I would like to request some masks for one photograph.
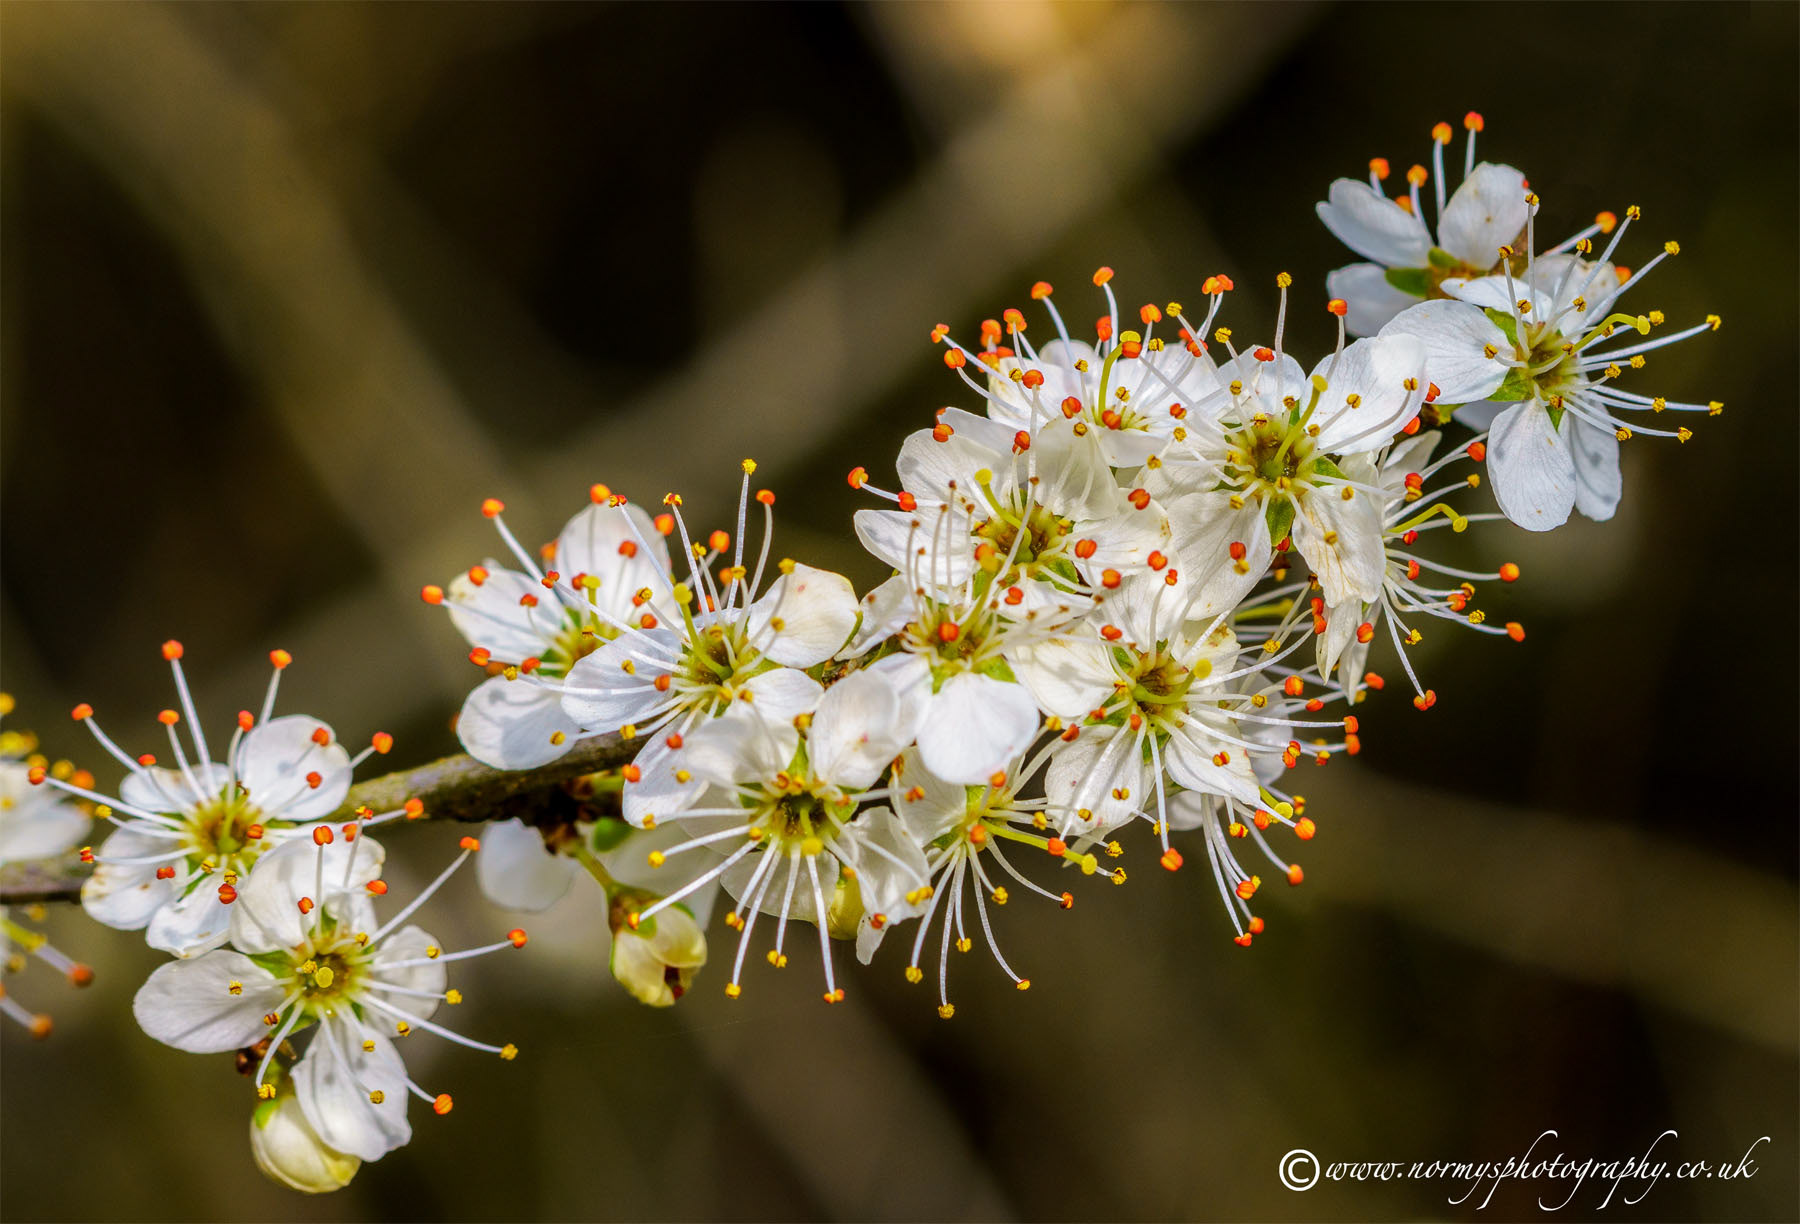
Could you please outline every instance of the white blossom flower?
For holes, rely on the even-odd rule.
[[[1413,549],[1422,534],[1448,527],[1459,534],[1473,521],[1503,517],[1496,515],[1463,515],[1450,508],[1446,495],[1469,488],[1467,479],[1428,490],[1425,482],[1451,464],[1470,457],[1480,462],[1488,453],[1480,437],[1432,463],[1431,454],[1442,434],[1434,429],[1401,439],[1380,456],[1358,455],[1343,463],[1345,474],[1364,487],[1380,489],[1383,521],[1383,581],[1379,598],[1370,601],[1355,597],[1329,607],[1321,597],[1313,600],[1318,675],[1328,680],[1336,670],[1344,696],[1354,703],[1370,674],[1365,669],[1370,645],[1384,627],[1415,690],[1414,704],[1423,710],[1435,703],[1436,694],[1420,682],[1405,649],[1420,642],[1422,634],[1406,622],[1414,614],[1442,619],[1482,632],[1524,640],[1521,624],[1488,625],[1486,613],[1468,608],[1478,581],[1516,581],[1521,571],[1511,561],[1488,573],[1463,570],[1423,556]],[[1448,579],[1462,580],[1453,586],[1434,585]],[[1355,743],[1353,725],[1347,738]]]
[[[91,786],[92,777],[66,760],[51,762],[38,753],[36,736],[10,729],[0,732],[0,869],[41,864],[69,856],[86,837],[92,819],[82,806],[67,795],[31,784],[33,772],[41,769],[77,786]],[[0,908],[0,951],[5,954],[5,973],[9,978],[25,969],[26,957],[35,957],[78,987],[90,985],[94,976],[91,967],[76,961],[50,943],[47,936]],[[0,985],[0,1012],[39,1039],[49,1036],[53,1021],[48,1014],[31,1012],[9,995],[6,985]],[[0,717],[10,716],[14,708],[12,695],[0,692]],[[31,922],[40,922],[44,914],[28,908]]]
[[[678,494],[664,498],[688,552],[691,583],[665,584],[668,598],[678,613],[669,624],[634,625],[576,663],[561,686],[564,713],[588,735],[612,732],[646,741],[633,763],[625,768],[624,816],[641,828],[694,802],[702,785],[683,755],[685,740],[695,729],[741,702],[754,702],[771,721],[786,721],[814,706],[822,687],[802,670],[830,659],[846,642],[857,621],[856,598],[847,578],[784,559],[776,567],[780,574],[758,598],[768,561],[774,496],[765,489],[756,495],[764,510],[763,545],[753,574],[744,566],[743,530],[754,463],[746,459],[735,557],[717,582],[701,562],[709,554],[689,541]]]
[[[1636,316],[1614,310],[1619,298],[1680,247],[1673,241],[1634,274],[1613,266],[1611,256],[1639,211],[1633,206],[1617,229],[1611,214],[1541,256],[1532,256],[1536,197],[1527,195],[1527,233],[1522,250],[1506,248],[1500,274],[1444,281],[1440,288],[1453,299],[1414,306],[1382,328],[1382,337],[1408,335],[1424,342],[1443,404],[1477,404],[1458,415],[1477,427],[1487,427],[1488,469],[1496,501],[1510,520],[1532,531],[1547,531],[1561,525],[1576,508],[1592,520],[1610,519],[1620,498],[1619,443],[1639,433],[1688,440],[1691,430],[1654,428],[1622,419],[1621,412],[1719,412],[1722,404],[1676,403],[1619,390],[1611,384],[1628,368],[1642,367],[1645,353],[1720,326],[1717,316],[1669,336],[1605,346],[1622,325],[1645,337],[1665,319],[1659,310]],[[1616,230],[1599,260],[1589,262],[1593,233]]]
[[[858,671],[827,688],[812,713],[776,722],[758,702],[741,704],[693,732],[686,749],[688,764],[707,787],[700,802],[676,814],[686,828],[700,829],[683,843],[647,856],[658,868],[678,855],[706,853],[708,847],[731,847],[717,863],[626,920],[636,923],[658,915],[716,878],[739,902],[726,921],[741,932],[727,995],[738,997],[745,956],[759,913],[777,916],[777,935],[768,959],[778,967],[785,964],[785,937],[790,917],[813,922],[818,928],[828,1003],[840,1000],[829,944],[832,933],[852,933],[863,908],[878,910],[927,882],[922,854],[892,830],[893,813],[884,806],[857,812],[863,802],[890,798],[875,785],[904,745],[903,708],[891,685],[877,677]]]
[[[1014,970],[1001,951],[989,917],[988,904],[1007,905],[1011,895],[1006,881],[1068,909],[1074,905],[1072,892],[1055,893],[1024,876],[1008,854],[1044,854],[1089,876],[1097,872],[1122,885],[1125,872],[1100,868],[1096,854],[1074,852],[1048,828],[1044,797],[1027,798],[1022,795],[1062,742],[1054,739],[1025,758],[1024,750],[996,780],[976,787],[957,784],[930,772],[917,750],[909,749],[894,766],[893,803],[909,840],[924,848],[930,883],[904,896],[904,906],[866,916],[858,938],[858,958],[868,963],[888,930],[915,916],[920,920],[905,973],[910,982],[923,981],[922,955],[934,918],[941,926],[938,952],[939,1014],[948,1020],[954,1013],[947,986],[950,947],[966,954],[972,947],[964,897],[973,896],[977,922],[994,960],[1020,991],[1031,984]],[[1114,842],[1106,850],[1115,857],[1122,849]]]
[[[336,811],[348,795],[353,768],[371,754],[390,750],[393,737],[381,732],[353,759],[327,724],[305,715],[272,716],[280,678],[292,658],[285,650],[272,651],[273,675],[259,716],[241,710],[222,763],[213,761],[181,667],[182,645],[170,640],[161,649],[172,667],[181,709],[164,709],[157,718],[165,727],[176,768],[158,766],[153,754],[129,757],[97,724],[87,702],[75,707],[72,717],[84,723],[100,745],[130,771],[114,798],[34,770],[32,778],[92,801],[119,826],[97,851],[82,851],[97,866],[82,888],[83,909],[102,924],[124,930],[145,929],[149,945],[185,958],[224,944],[240,884],[261,855]],[[185,718],[194,753],[191,758],[177,730]],[[404,814],[398,810],[378,815],[383,822]]]
[[[1485,124],[1479,113],[1471,112],[1463,119],[1467,135],[1462,182],[1447,199],[1443,151],[1453,136],[1449,123],[1438,123],[1433,130],[1433,170],[1415,164],[1407,173],[1410,194],[1389,200],[1381,188],[1390,173],[1387,159],[1372,159],[1368,184],[1348,179],[1337,179],[1316,211],[1323,222],[1349,248],[1373,262],[1353,264],[1332,272],[1326,280],[1329,296],[1347,301],[1349,331],[1358,336],[1374,335],[1399,312],[1424,299],[1441,296],[1439,287],[1445,278],[1479,276],[1496,268],[1499,248],[1517,242],[1525,226],[1524,175],[1510,166],[1475,161],[1475,137]],[[1428,178],[1435,184],[1436,236],[1425,222],[1419,191]]]
[[[408,1076],[395,1042],[418,1029],[511,1060],[517,1049],[473,1041],[430,1020],[440,1003],[460,1003],[461,994],[447,988],[446,963],[525,944],[527,935],[517,928],[495,944],[459,952],[444,952],[428,933],[406,921],[479,848],[475,838],[464,838],[462,854],[409,904],[379,925],[370,898],[387,892],[378,875],[385,856],[380,846],[353,822],[336,835],[329,825],[314,826],[311,838],[291,840],[262,856],[231,913],[230,945],[159,967],[137,993],[132,1011],[147,1034],[175,1048],[200,1054],[252,1047],[269,1038],[254,1075],[260,1097],[272,1100],[279,1095],[270,1067],[286,1039],[310,1027],[312,1038],[290,1074],[303,1120],[322,1144],[336,1152],[370,1162],[411,1139],[405,1095],[417,1095],[441,1115],[453,1106],[449,1094],[429,1094]]]
[[[482,505],[522,569],[512,570],[491,559],[455,579],[447,589],[427,585],[422,594],[427,603],[443,606],[472,648],[471,657],[490,677],[469,694],[457,722],[458,735],[468,754],[497,769],[527,769],[558,759],[574,746],[581,728],[564,713],[555,683],[567,675],[574,663],[629,627],[651,627],[675,615],[666,598],[670,562],[667,546],[649,516],[636,506],[620,505],[605,484],[590,488],[590,504],[571,518],[538,563],[522,547],[503,521],[503,503],[491,498]]]

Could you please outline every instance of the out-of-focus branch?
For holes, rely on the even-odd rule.
[[[585,740],[563,758],[532,771],[501,771],[459,754],[369,780],[352,787],[344,803],[329,819],[350,821],[361,807],[380,813],[399,810],[412,798],[425,807],[421,817],[468,822],[516,818],[535,824],[565,823],[595,801],[575,795],[565,784],[580,777],[624,765],[634,754],[638,745],[626,745],[614,734]],[[0,883],[0,906],[77,900],[87,873],[75,864],[32,863],[10,868]]]

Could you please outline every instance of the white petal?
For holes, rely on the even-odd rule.
[[[253,1113],[250,1129],[251,1152],[259,1170],[279,1184],[302,1193],[325,1193],[347,1186],[360,1167],[361,1159],[329,1149],[308,1124],[296,1096],[284,1094],[275,1100],[260,1103]]]
[[[563,695],[527,679],[509,680],[504,676],[492,676],[468,694],[458,718],[457,733],[464,750],[479,761],[496,769],[515,770],[536,768],[561,758],[573,748],[582,727],[568,715]]]
[[[1372,336],[1404,309],[1418,303],[1421,299],[1396,288],[1386,279],[1386,268],[1374,263],[1357,263],[1335,270],[1327,275],[1327,292],[1329,297],[1342,299],[1348,308],[1345,320],[1348,332],[1354,336]]]
[[[632,834],[612,850],[599,854],[602,865],[620,883],[666,896],[675,893],[717,865],[717,856],[692,850],[667,859],[659,866],[650,867],[648,855],[653,851],[666,851],[687,841],[695,830],[684,827],[685,822],[668,822],[650,830]],[[716,881],[687,894],[682,900],[703,930],[708,923],[719,889]]]
[[[1186,734],[1172,737],[1163,749],[1163,761],[1169,776],[1181,785],[1190,789],[1234,797],[1247,804],[1256,804],[1261,797],[1248,752],[1237,746],[1212,737],[1211,730],[1191,718],[1185,728]],[[1222,751],[1229,753],[1229,759],[1222,765],[1215,758]]]
[[[565,679],[562,700],[564,714],[580,728],[599,731],[614,731],[625,725],[647,723],[668,698],[654,687],[655,677],[670,670],[683,651],[682,639],[670,630],[658,627],[650,630],[633,630],[605,643],[576,662]]]
[[[901,727],[902,707],[899,697],[883,678],[865,671],[851,674],[828,688],[820,700],[807,735],[809,760],[816,776],[848,790],[863,790],[872,785],[905,744],[911,727]]]
[[[1316,206],[1318,216],[1338,239],[1358,254],[1391,267],[1421,268],[1426,266],[1430,243],[1429,234],[1422,220],[1361,181],[1339,178],[1330,185],[1327,201]]]
[[[578,862],[568,856],[550,853],[539,831],[516,819],[487,824],[480,837],[481,849],[476,855],[477,878],[484,894],[496,904],[506,908],[529,911],[543,910],[561,898],[580,869]]]
[[[1038,707],[1029,691],[1022,686],[968,671],[949,678],[934,696],[917,741],[925,767],[949,781],[977,785],[1006,770],[1035,737],[1039,727]]]
[[[803,672],[789,666],[759,673],[744,684],[739,694],[739,700],[748,702],[769,721],[792,723],[793,719],[816,708],[824,692],[821,685]]]
[[[1468,266],[1483,269],[1493,266],[1500,258],[1499,247],[1514,244],[1525,230],[1529,212],[1524,176],[1516,169],[1503,165],[1482,162],[1471,173],[1449,198],[1438,226],[1439,245]]]
[[[232,906],[221,901],[218,892],[219,884],[214,877],[201,879],[184,897],[160,907],[148,922],[145,939],[149,946],[183,958],[194,957],[225,944],[232,916]]]
[[[622,799],[622,814],[629,824],[641,828],[690,808],[705,789],[707,780],[704,769],[698,768],[691,751],[697,734],[721,720],[714,719],[700,724],[685,740],[683,748],[676,750],[668,747],[668,736],[661,732],[647,742],[633,762],[639,770],[638,782],[626,781]],[[720,767],[721,776],[736,758],[726,749],[719,759],[726,763]]]
[[[446,963],[430,954],[430,948],[440,946],[435,938],[417,926],[410,924],[382,939],[373,963],[374,977],[389,985],[436,995],[445,992],[448,977]],[[394,1001],[398,1007],[422,1018],[430,1018],[439,1005],[436,999],[411,995]],[[481,855],[487,852],[485,841]]]
[[[489,560],[487,577],[479,585],[463,573],[448,585],[444,605],[457,629],[471,645],[485,648],[503,662],[516,663],[542,654],[566,622],[559,600],[545,592],[538,580]]]
[[[648,513],[633,503],[620,507],[590,504],[570,519],[556,541],[555,568],[568,580],[581,573],[601,579],[600,594],[603,599],[612,591],[623,590],[627,596],[647,586],[658,590],[655,573],[670,574],[670,558],[665,538],[656,530]]]
[[[1619,443],[1613,431],[1592,424],[1569,412],[1564,416],[1563,433],[1572,459],[1576,484],[1576,506],[1584,516],[1597,521],[1605,521],[1613,516],[1622,493],[1622,481],[1619,464]]]
[[[121,784],[119,796],[127,805],[144,811],[177,814],[186,812],[201,801],[217,798],[231,779],[229,772],[223,765],[206,763],[191,770],[196,786],[190,786],[184,771],[159,767],[143,768],[127,776]]]
[[[749,610],[749,631],[752,643],[774,662],[792,667],[810,667],[829,658],[844,646],[857,620],[857,601],[850,581],[837,573],[797,564],[791,573],[781,576]]]
[[[850,643],[838,657],[845,659],[859,658],[887,638],[900,631],[914,614],[914,596],[911,588],[904,578],[897,574],[865,595],[860,603],[861,621]]]
[[[906,897],[929,882],[929,869],[926,858],[901,821],[886,807],[875,807],[861,814],[852,827],[852,842],[856,849],[856,880],[863,910],[858,922],[857,955],[864,964],[869,962],[884,932],[919,913],[922,903],[909,902]]]
[[[1349,601],[1372,602],[1380,598],[1385,576],[1382,505],[1374,495],[1344,487],[1354,495],[1346,502],[1334,488],[1317,489],[1304,496],[1292,526],[1292,539],[1317,576],[1327,605],[1335,609]]]
[[[1547,410],[1536,399],[1528,399],[1501,412],[1494,422],[1487,443],[1487,467],[1497,503],[1509,519],[1530,531],[1552,530],[1566,521],[1575,501],[1575,466],[1563,439],[1552,426]]]
[[[667,756],[667,763],[654,766],[657,774],[667,774],[677,768],[685,768],[698,779],[724,788],[771,777],[790,765],[799,742],[799,733],[790,719],[769,720],[752,704],[738,703],[717,718],[706,721],[685,737],[684,748]],[[655,781],[639,759],[645,782]]]
[[[1321,427],[1313,445],[1320,452],[1376,449],[1417,415],[1427,391],[1427,354],[1424,344],[1414,336],[1397,334],[1355,341],[1336,356],[1325,359],[1314,369],[1314,376],[1329,378],[1312,420]]]
[[[99,859],[92,874],[83,884],[81,892],[83,910],[93,919],[115,929],[130,930],[143,929],[162,906],[171,902],[179,895],[180,880],[156,878],[157,864],[121,864],[104,862],[105,858],[134,859],[169,853],[175,846],[169,840],[140,832],[127,825],[114,832],[98,850]],[[185,871],[185,864],[179,864],[177,869]]]
[[[968,811],[969,795],[967,787],[941,778],[926,768],[916,748],[908,748],[896,766],[894,785],[894,805],[912,840],[921,845],[927,844],[961,821]]]
[[[1109,659],[1110,648],[1097,638],[1085,634],[1041,640],[1011,647],[1006,652],[1007,661],[1040,708],[1062,719],[1080,718],[1095,708],[1111,692],[1115,677]]]
[[[407,1089],[403,1062],[384,1033],[345,1019],[334,1018],[322,1023],[293,1072],[297,1096],[306,1119],[328,1146],[365,1160],[374,1160],[409,1141],[412,1132],[406,1117]],[[382,1103],[372,1103],[370,1094],[382,1093]],[[372,1052],[363,1050],[364,1041],[374,1044]]]
[[[946,547],[935,547],[932,526],[937,523],[940,510],[922,507],[917,512],[907,512],[864,509],[854,512],[853,523],[858,539],[870,553],[898,571],[913,585],[926,584],[953,586],[964,582],[973,568],[972,546],[967,539],[967,530],[947,530]]]
[[[155,970],[133,998],[133,1014],[146,1034],[173,1047],[190,1053],[218,1053],[252,1045],[270,1032],[263,1015],[280,1008],[285,993],[272,974],[239,952],[220,949],[194,959],[167,963]],[[234,996],[230,988],[235,981],[242,991]]]
[[[379,877],[385,857],[383,846],[365,833],[350,841],[338,836],[323,848],[315,845],[310,834],[303,831],[260,857],[239,889],[238,899],[232,906],[230,936],[233,946],[252,955],[300,946],[311,923],[317,920],[300,913],[299,901],[310,897],[315,907],[344,894],[363,899],[367,883]]]
[[[70,800],[47,786],[30,784],[27,767],[21,763],[0,761],[0,865],[56,856],[73,849],[84,841],[91,823],[90,817]]]
[[[275,718],[251,730],[242,740],[237,755],[237,773],[252,802],[265,816],[300,822],[322,819],[342,805],[351,784],[350,758],[327,724],[305,715],[290,715]],[[328,741],[322,747],[313,738],[322,730]],[[315,775],[319,785],[311,784]]]
[[[1435,299],[1409,308],[1380,330],[1379,336],[1414,335],[1425,344],[1427,378],[1439,388],[1439,402],[1447,405],[1463,404],[1488,398],[1504,380],[1508,369],[1497,358],[1488,358],[1485,348],[1490,344],[1501,354],[1512,353],[1512,346],[1502,331],[1477,307],[1466,302]]]

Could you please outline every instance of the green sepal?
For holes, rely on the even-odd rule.
[[[1442,248],[1434,246],[1428,251],[1428,261],[1432,267],[1447,270],[1459,270],[1464,267],[1458,258]]]
[[[1535,384],[1529,375],[1523,369],[1515,368],[1510,370],[1500,386],[1487,398],[1500,402],[1512,402],[1527,398],[1533,391]]]
[[[1430,287],[1429,271],[1422,268],[1387,268],[1384,273],[1386,281],[1394,288],[1413,297],[1424,298],[1428,296]]]
[[[1279,540],[1288,536],[1294,517],[1294,507],[1292,501],[1286,498],[1272,500],[1266,509],[1265,516],[1271,540]]]
[[[1323,476],[1338,479],[1348,479],[1342,472],[1328,457],[1320,456],[1310,460],[1308,467],[1314,476]]]
[[[1517,321],[1513,315],[1491,308],[1485,308],[1484,313],[1506,336],[1509,342],[1517,348],[1519,343],[1517,333]]]

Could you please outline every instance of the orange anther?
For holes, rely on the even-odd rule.
[[[941,642],[948,643],[956,641],[960,636],[960,627],[955,622],[945,621],[938,625],[936,634]]]
[[[1371,622],[1364,622],[1357,627],[1355,635],[1358,642],[1365,644],[1371,641],[1374,635],[1374,628]]]
[[[171,639],[163,643],[161,647],[161,652],[165,660],[170,661],[178,660],[183,657],[184,649],[179,641]]]
[[[1003,312],[1002,317],[1010,331],[1017,332],[1026,330],[1027,324],[1022,312],[1015,308],[1006,308]]]
[[[391,734],[384,732],[378,732],[373,735],[371,742],[372,746],[377,753],[384,755],[390,752],[394,742]]]
[[[443,588],[433,584],[424,586],[421,590],[421,599],[429,605],[440,605],[444,598]]]
[[[176,870],[171,866],[166,865],[158,868],[156,872],[156,878],[161,879],[173,879]]]
[[[1093,276],[1093,284],[1097,287],[1105,285],[1113,278],[1114,272],[1110,267],[1102,266],[1096,270]]]
[[[298,900],[297,906],[299,911],[302,915],[307,915],[315,908],[315,904],[312,898],[304,896]]]
[[[1484,120],[1482,115],[1475,111],[1468,111],[1464,117],[1463,124],[1466,130],[1473,132],[1479,132],[1484,130]]]
[[[312,839],[317,845],[322,847],[331,843],[335,840],[335,835],[330,826],[321,824],[315,827],[312,832]]]
[[[1296,886],[1302,883],[1304,876],[1302,868],[1297,864],[1293,864],[1288,867],[1287,875],[1288,881],[1291,886]]]
[[[238,893],[235,887],[228,883],[224,883],[218,889],[218,899],[223,904],[231,904],[237,899]]]
[[[1265,929],[1266,925],[1263,919],[1258,916],[1252,916],[1248,921],[1246,925],[1249,933],[1253,935],[1262,933]]]
[[[1480,442],[1473,442],[1466,448],[1466,452],[1472,460],[1479,463],[1485,461],[1486,451],[1485,443]]]
[[[1246,546],[1240,541],[1233,541],[1229,544],[1228,552],[1233,561],[1240,561],[1244,560],[1247,554]]]
[[[1035,300],[1041,300],[1051,295],[1053,289],[1050,283],[1041,280],[1031,285],[1030,296]]]
[[[433,1101],[432,1106],[435,1113],[441,1116],[450,1112],[454,1106],[450,1094],[438,1094]]]
[[[75,706],[71,712],[72,719],[79,721],[85,720],[92,717],[93,713],[93,709],[91,705],[84,702]]]
[[[146,767],[150,767],[156,764],[156,758],[155,754],[149,753],[139,754],[137,758],[139,764]]]
[[[1010,606],[1017,606],[1022,603],[1024,596],[1022,588],[1015,586],[1009,587],[1004,597],[1004,602]]]
[[[1140,308],[1140,320],[1147,325],[1160,321],[1163,317],[1160,308],[1153,304],[1147,304]]]
[[[940,342],[948,333],[950,329],[947,324],[939,323],[934,326],[930,334],[931,342],[936,343]]]
[[[1147,563],[1152,570],[1159,572],[1167,566],[1167,556],[1160,551],[1154,550],[1147,556]]]
[[[1258,362],[1269,363],[1275,361],[1275,354],[1273,350],[1267,347],[1259,347],[1252,352],[1254,357]]]
[[[759,504],[771,507],[775,504],[776,498],[773,492],[767,489],[762,489],[757,491],[755,497]]]
[[[460,839],[459,844],[460,848],[466,851],[479,851],[481,843],[478,838],[471,836],[465,836]]]
[[[507,933],[507,938],[516,949],[522,947],[527,943],[528,939],[527,933],[522,928],[514,928]]]
[[[1067,845],[1062,839],[1053,837],[1047,840],[1045,848],[1048,854],[1053,857],[1061,857],[1067,852]]]
[[[1108,590],[1117,589],[1122,580],[1120,573],[1112,569],[1107,569],[1102,572],[1101,585]]]
[[[621,769],[622,775],[626,781],[634,784],[641,781],[642,773],[640,767],[635,764],[628,764]]]
[[[918,503],[915,495],[909,492],[903,491],[897,495],[897,505],[901,510],[909,513],[916,510]]]
[[[253,823],[244,830],[245,841],[254,842],[262,840],[266,832],[264,826],[259,823]]]
[[[1435,705],[1437,698],[1434,690],[1428,689],[1423,695],[1415,696],[1413,700],[1415,707],[1421,711],[1429,710]]]
[[[1040,370],[1032,369],[1024,372],[1021,378],[1022,385],[1027,389],[1035,389],[1043,384],[1044,376]]]
[[[639,618],[639,624],[640,628],[647,630],[655,628],[659,623],[658,618],[652,613],[647,611]]]
[[[1095,329],[1097,337],[1103,341],[1110,339],[1113,334],[1113,325],[1110,316],[1103,316],[1096,320]]]
[[[1253,935],[1247,932],[1238,935],[1234,937],[1233,942],[1238,945],[1244,947],[1250,947],[1253,939]]]
[[[471,662],[480,667],[486,667],[491,658],[491,652],[481,647],[476,647],[471,649],[468,656]]]
[[[491,519],[496,517],[504,511],[504,503],[498,499],[488,498],[481,503],[481,513]]]
[[[1595,216],[1595,223],[1602,233],[1609,234],[1615,229],[1618,223],[1617,215],[1610,211],[1602,211]]]
[[[1072,419],[1080,415],[1083,410],[1083,403],[1078,397],[1069,396],[1062,401],[1060,406],[1065,418]]]
[[[1344,299],[1334,298],[1329,300],[1326,307],[1329,313],[1341,318],[1347,315],[1347,304]]]
[[[1431,136],[1438,144],[1447,144],[1451,140],[1453,133],[1451,126],[1446,122],[1438,122],[1432,129]]]
[[[1061,894],[1059,905],[1065,910],[1072,909],[1074,902],[1074,898],[1072,893],[1066,891]]]
[[[1151,496],[1147,490],[1140,487],[1132,490],[1128,495],[1128,500],[1136,510],[1145,510],[1151,502]]]
[[[370,881],[366,884],[366,888],[369,893],[373,895],[385,895],[388,890],[388,885],[382,880],[376,879]]]
[[[665,512],[656,515],[653,521],[656,531],[665,536],[669,536],[675,531],[676,521],[673,514]]]
[[[966,358],[962,350],[957,348],[947,348],[943,355],[943,359],[946,366],[951,369],[961,369],[966,363]]]
[[[1172,872],[1177,870],[1183,865],[1184,859],[1178,850],[1171,848],[1160,855],[1159,862],[1164,869]]]
[[[1283,684],[1284,691],[1288,696],[1295,697],[1301,696],[1304,692],[1304,683],[1301,677],[1295,675],[1287,677]]]
[[[1501,565],[1499,575],[1502,581],[1509,583],[1517,581],[1520,576],[1520,568],[1514,563],[1508,562]]]
[[[1097,550],[1097,542],[1091,539],[1083,539],[1076,542],[1074,550],[1075,554],[1078,558],[1086,560],[1092,558]]]
[[[1031,448],[1031,436],[1028,431],[1020,430],[1015,433],[1013,444],[1013,453],[1021,453]]]
[[[1383,690],[1385,683],[1385,679],[1373,671],[1365,673],[1364,682],[1371,688],[1377,691]]]
[[[1310,817],[1301,817],[1295,823],[1295,835],[1302,840],[1310,840],[1315,836],[1316,828],[1315,822]]]
[[[407,799],[402,806],[407,820],[414,820],[422,818],[425,814],[425,808],[422,800],[414,797]]]
[[[1441,390],[1435,382],[1428,383],[1428,391],[1424,401],[1427,403],[1435,403],[1441,394]]]
[[[591,502],[595,504],[605,504],[610,500],[613,494],[609,486],[602,483],[597,483],[590,486],[589,494]]]
[[[1369,165],[1370,172],[1379,180],[1385,180],[1389,177],[1391,172],[1390,165],[1387,159],[1378,157],[1370,160]]]
[[[1429,174],[1425,167],[1419,164],[1415,164],[1408,169],[1406,176],[1408,183],[1415,186],[1422,186],[1429,179]],[[1410,212],[1410,198],[1408,204]]]
[[[1516,642],[1524,641],[1525,637],[1525,631],[1523,625],[1517,622],[1507,622],[1505,625],[1506,632],[1510,639]]]
[[[1122,631],[1119,627],[1108,624],[1101,627],[1101,635],[1106,641],[1113,642],[1119,641],[1123,636]]]
[[[709,534],[708,545],[712,552],[722,553],[728,550],[730,543],[729,534],[722,530],[716,530]]]
[[[945,442],[954,434],[954,429],[947,424],[940,422],[932,428],[932,438],[940,443]]]

